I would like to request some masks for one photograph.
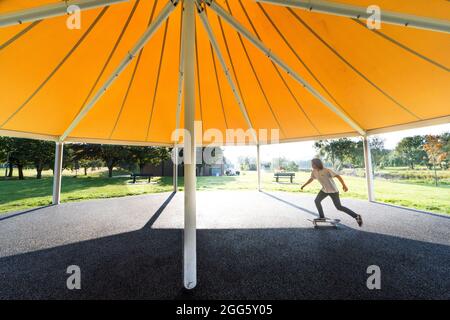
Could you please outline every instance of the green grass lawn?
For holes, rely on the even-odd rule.
[[[395,181],[399,182],[426,185],[435,185],[435,174],[433,170],[429,170],[426,166],[417,166],[414,170],[407,167],[396,167],[376,168],[375,175],[377,179],[383,179],[391,181]],[[438,169],[436,173],[438,180],[439,185],[450,186],[450,170],[444,170]],[[364,168],[359,168],[355,169],[343,169],[343,173],[347,174],[362,177],[364,177],[365,172]]]
[[[147,185],[146,180],[142,180],[137,184],[131,184],[127,177],[106,178],[103,172],[96,172],[86,176],[73,177],[67,174],[63,176],[61,202],[114,197],[172,191],[172,178],[168,177],[152,179],[152,183]],[[378,201],[415,208],[423,210],[450,214],[450,187],[445,185],[438,187],[427,185],[413,184],[409,182],[393,182],[380,179],[375,181],[376,197]],[[51,171],[45,173],[42,179],[38,180],[31,177],[33,171],[26,172],[27,177],[24,181],[0,179],[0,213],[14,211],[51,204],[52,182]],[[198,190],[256,190],[256,172],[242,172],[241,176],[231,177],[198,177]],[[297,172],[294,185],[287,182],[279,183],[273,182],[273,173],[263,173],[262,185],[265,190],[296,192],[300,192],[300,185],[309,178],[309,172]],[[367,190],[365,178],[359,177],[345,176],[350,191],[341,196],[366,200]],[[320,189],[318,183],[314,182],[305,192],[310,193],[317,193]],[[180,190],[182,190],[183,178],[179,179]]]

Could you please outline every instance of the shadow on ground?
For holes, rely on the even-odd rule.
[[[152,215],[143,228],[139,230],[12,256],[0,258],[0,299],[173,299],[185,298],[194,299],[393,299],[450,299],[449,265],[450,253],[448,246],[357,230],[348,227],[335,230],[316,230],[312,228],[242,229],[198,229],[198,287],[187,295],[182,288],[182,229],[155,229],[154,224],[173,197],[172,193]],[[81,269],[81,290],[70,291],[66,287],[66,270],[69,265],[78,265]],[[366,287],[367,267],[374,264],[381,268],[382,290],[370,290]]]

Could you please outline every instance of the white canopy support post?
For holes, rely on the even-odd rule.
[[[81,110],[62,135],[60,136],[59,141],[65,141],[69,135],[103,95],[130,63],[133,59],[147,43],[159,28],[167,19],[174,10],[179,2],[179,0],[170,0],[164,7],[159,14],[148,27],[133,47],[122,60],[106,81],[92,97]]]
[[[261,171],[260,154],[260,146],[261,145],[257,144],[257,155],[256,160],[257,172],[258,190],[259,191],[261,191]]]
[[[178,190],[178,158],[179,160],[178,154],[179,150],[177,146],[175,145],[174,149],[174,153],[173,174],[173,192],[177,192]]]
[[[214,34],[204,11],[204,10],[199,3],[198,7],[200,19],[207,33],[210,42],[218,58],[220,64],[222,68],[228,82],[231,88],[236,101],[245,120],[250,130],[251,130],[255,145],[259,142],[257,135],[250,120],[248,113],[243,100],[235,83],[232,77],[230,70],[226,64],[226,63]]]
[[[5,27],[24,23],[31,22],[54,17],[63,16],[68,14],[68,7],[76,5],[81,11],[101,7],[107,6],[119,3],[127,2],[130,0],[67,0],[65,1],[61,1],[57,3],[45,5],[17,11],[0,15],[0,27]]]
[[[174,161],[173,174],[174,192],[178,192],[178,175],[179,153],[179,149],[178,147],[180,135],[179,136],[180,124],[180,119],[182,104],[183,97],[184,69],[184,36],[185,38],[183,23],[184,17],[182,14],[182,19],[180,37],[180,48],[179,63],[178,78],[177,97],[176,120],[176,126],[175,124],[176,135],[174,143]]]
[[[213,0],[204,0],[214,12],[223,19],[234,29],[248,40],[256,47],[260,50],[269,58],[314,96],[333,112],[354,129],[355,131],[364,136],[366,134],[360,125],[356,122],[340,108],[332,103],[327,99],[318,91],[305,80],[295,71],[290,67],[280,58],[268,48],[239,22],[224,9]]]
[[[195,134],[195,35],[195,9],[194,0],[184,0],[183,24],[184,48],[184,101],[185,105],[184,112],[184,127],[188,134],[184,138],[184,232],[184,254],[183,258],[184,270],[184,287],[187,289],[192,289],[196,286],[197,282],[196,247],[196,157]]]
[[[373,12],[366,7],[352,5],[348,4],[338,3],[333,1],[317,0],[257,0],[255,1],[306,10],[308,11],[348,17],[351,18],[366,20],[372,18]],[[381,23],[399,25],[408,27],[447,33],[450,33],[450,21],[418,16],[385,10],[381,7]]]
[[[364,158],[365,166],[365,172],[367,184],[368,194],[368,200],[372,202],[375,201],[374,185],[373,180],[372,159],[371,157],[370,146],[367,136],[364,136],[363,139]]]
[[[53,178],[53,198],[52,203],[53,205],[57,205],[60,203],[61,185],[62,170],[63,158],[63,153],[64,143],[62,142],[56,142],[55,151],[54,171]]]

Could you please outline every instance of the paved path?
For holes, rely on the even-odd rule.
[[[0,216],[0,298],[67,298],[72,299],[95,298],[139,298],[162,299],[193,298],[222,299],[356,299],[401,298],[450,299],[450,217],[416,212],[364,201],[343,199],[343,203],[364,216],[365,224],[361,230],[352,219],[334,209],[329,198],[324,206],[328,216],[342,219],[342,226],[337,230],[314,230],[307,219],[314,218],[315,210],[312,196],[277,192],[261,193],[250,191],[211,191],[198,193],[198,287],[188,295],[181,289],[182,251],[183,193],[173,195],[169,193],[71,203],[26,212]],[[70,265],[79,265],[82,273],[82,289],[77,291],[66,290],[66,268]],[[378,265],[381,269],[381,290],[368,290],[366,286],[366,270],[369,265]]]

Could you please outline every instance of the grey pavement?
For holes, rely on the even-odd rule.
[[[243,191],[205,191],[197,193],[198,287],[191,292],[182,290],[182,253],[183,193],[172,194],[168,193],[70,203],[0,216],[0,299],[291,299],[450,299],[450,217],[425,213],[359,200],[344,199],[343,203],[364,216],[365,225],[360,229],[353,219],[334,209],[330,199],[324,200],[324,208],[328,217],[342,219],[339,229],[316,230],[308,220],[316,216],[312,195],[294,193]],[[68,265],[78,265],[81,269],[81,290],[67,290],[66,285]],[[366,286],[368,265],[378,265],[381,270],[381,290],[369,290]]]

